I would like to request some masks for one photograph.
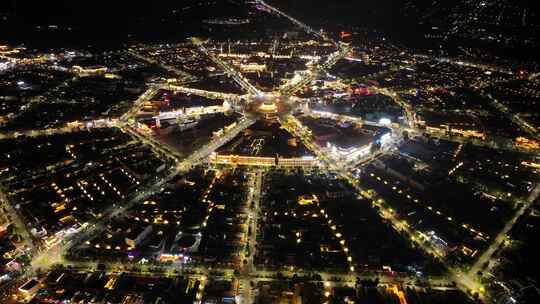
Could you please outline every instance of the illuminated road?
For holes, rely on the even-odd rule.
[[[174,92],[180,92],[193,95],[205,97],[211,99],[218,99],[235,103],[239,102],[247,97],[246,95],[242,95],[210,91],[190,88],[177,85],[162,84],[160,85],[151,85],[138,99],[134,101],[132,107],[120,117],[120,122],[119,127],[128,124],[132,125],[135,124],[135,117],[141,110],[145,102],[151,101],[155,96],[159,90],[166,90]]]
[[[392,136],[392,142],[384,148],[374,153],[369,153],[368,155],[344,161],[345,160],[337,159],[329,154],[326,149],[313,142],[313,139],[311,134],[307,127],[303,126],[297,118],[289,114],[282,123],[282,126],[289,132],[302,140],[305,146],[312,151],[316,155],[318,159],[324,160],[327,164],[332,164],[332,168],[338,171],[342,171],[347,172],[354,168],[368,163],[389,152],[396,143],[400,141],[400,137],[396,135]],[[362,123],[361,119],[328,113],[313,111],[305,112],[308,113],[327,117],[351,120],[357,123]]]
[[[51,101],[51,99],[47,98],[49,94],[54,94],[60,91],[69,87],[73,83],[79,80],[79,76],[75,76],[67,80],[66,80],[57,86],[42,95],[31,98],[29,102],[22,106],[17,113],[8,117],[8,120],[11,121],[15,120],[20,117],[24,114],[37,106],[46,102]]]
[[[161,177],[157,177],[141,187],[121,205],[114,204],[102,212],[103,216],[93,223],[89,223],[86,228],[75,234],[65,238],[63,242],[49,249],[44,251],[34,259],[32,264],[35,269],[40,268],[45,269],[56,263],[67,263],[63,258],[64,253],[73,247],[88,239],[104,230],[107,224],[111,219],[124,213],[136,204],[140,203],[149,197],[161,191],[163,186],[179,174],[188,170],[205,159],[210,153],[233,138],[240,132],[251,125],[255,120],[243,119],[236,127],[230,130],[220,137],[212,140],[211,142],[176,164],[172,170],[167,174]]]
[[[301,122],[297,118],[292,115],[288,115],[281,122],[283,128],[301,140],[304,145],[313,152],[318,159],[323,161],[332,169],[338,171],[345,170],[341,162],[337,162],[322,148],[313,142],[312,136],[307,128],[301,124]]]
[[[256,240],[258,232],[257,227],[258,216],[259,212],[262,186],[262,180],[264,172],[263,170],[252,170],[250,173],[250,178],[248,186],[250,188],[247,202],[249,210],[248,244],[247,245],[249,253],[245,252],[241,255],[247,262],[245,265],[242,261],[241,274],[239,278],[240,282],[240,303],[244,303],[249,304],[254,303],[254,296],[250,283],[252,279],[250,275],[255,271],[254,262],[254,258],[256,254]]]
[[[18,131],[0,132],[0,140],[10,139],[14,139],[22,136],[27,137],[36,137],[63,134],[79,132],[83,130],[90,130],[96,128],[109,128],[113,126],[114,122],[112,121],[105,121],[105,123],[96,125],[90,128],[86,128],[84,124],[80,122],[71,122],[67,123],[62,126],[54,128],[40,129],[24,130]]]
[[[239,102],[242,98],[246,99],[247,97],[246,95],[242,95],[227,93],[218,92],[203,90],[184,87],[176,85],[165,85],[161,88],[175,92],[180,92],[188,94],[191,94],[204,97],[211,99],[222,99],[220,100]]]
[[[485,263],[489,261],[492,257],[496,250],[500,248],[501,244],[507,239],[508,234],[517,221],[529,208],[536,200],[540,195],[540,183],[538,183],[535,188],[534,187],[529,196],[523,204],[517,211],[512,218],[508,221],[504,227],[494,239],[491,244],[482,254],[475,263],[470,269],[468,273],[469,276],[477,276],[477,272],[483,269]]]
[[[172,72],[178,76],[182,78],[178,80],[184,82],[192,81],[196,80],[196,77],[188,73],[173,66],[168,65],[160,62],[152,58],[144,56],[134,51],[128,51],[128,53],[137,58],[147,62],[153,64],[157,65],[168,71]]]
[[[36,245],[37,241],[32,235],[28,227],[20,214],[16,209],[15,206],[7,194],[7,190],[0,186],[0,205],[5,211],[5,215],[9,217],[9,222],[15,225],[17,233],[21,235],[22,239],[22,243],[20,247],[29,249],[31,253],[35,253],[36,249],[37,249]]]
[[[222,60],[217,56],[215,55],[209,50],[204,46],[202,41],[196,38],[192,38],[192,42],[206,55],[229,75],[244,89],[251,94],[255,95],[259,95],[263,93],[250,83],[241,73],[237,71],[227,63]]]
[[[528,78],[529,81],[533,81],[539,78],[540,77],[540,73],[533,73],[535,74],[531,74]]]
[[[217,149],[231,140],[235,137],[241,132],[253,124],[256,120],[244,117],[237,124],[234,128],[230,129],[220,136],[215,137],[208,143],[196,151],[191,154],[180,163],[176,166],[181,170],[189,170],[190,168],[206,159],[209,155]]]
[[[521,148],[515,145],[511,139],[497,141],[490,139],[483,140],[472,138],[467,138],[459,136],[450,136],[446,134],[425,131],[418,129],[414,111],[408,102],[407,102],[400,97],[398,93],[388,88],[380,88],[372,86],[369,89],[392,98],[405,112],[406,116],[406,122],[409,128],[403,129],[409,132],[409,134],[413,136],[425,133],[429,133],[431,137],[459,143],[464,143],[496,149],[501,149],[511,151],[530,153],[538,153],[539,151]],[[492,105],[501,112],[508,117],[530,135],[536,139],[540,139],[537,129],[521,118],[516,114],[511,113],[508,108],[489,95],[487,95],[492,101]]]
[[[305,30],[307,33],[312,34],[324,40],[335,42],[330,39],[327,35],[321,32],[316,31],[312,28],[304,23],[292,17],[273,6],[272,6],[261,0],[256,0],[256,4],[257,3],[263,6],[272,12],[278,15],[286,18],[296,25]]]
[[[273,280],[281,276],[290,278],[295,274],[300,277],[311,277],[316,274],[320,276],[322,282],[330,282],[333,284],[355,284],[357,277],[364,279],[379,279],[381,284],[391,284],[400,283],[412,286],[415,286],[417,282],[423,280],[433,286],[451,286],[452,281],[445,277],[424,277],[420,278],[416,276],[399,273],[391,273],[382,271],[366,273],[355,273],[345,274],[341,272],[316,271],[297,269],[294,270],[280,269],[267,270],[259,269],[246,274],[242,275],[241,280],[250,281],[266,281]],[[129,265],[119,262],[102,261],[96,262],[82,262],[65,260],[63,266],[66,267],[70,266],[79,271],[95,271],[98,263],[105,265],[108,271],[115,273],[124,273],[138,275],[186,275],[193,278],[198,278],[211,276],[221,278],[230,278],[234,277],[234,269],[230,268],[215,268],[211,270],[204,266],[175,264],[163,265],[151,265],[145,264]],[[316,278],[309,281],[319,282]],[[252,303],[254,302],[242,301],[242,303]]]
[[[424,252],[428,255],[438,260],[447,270],[450,276],[450,280],[455,281],[458,287],[465,292],[471,290],[479,292],[481,290],[481,286],[476,279],[462,273],[461,271],[446,263],[442,257],[441,253],[428,242],[422,242],[416,235],[416,234],[405,221],[399,219],[395,211],[379,203],[379,216],[390,222],[392,226],[398,234],[404,234]],[[319,159],[326,163],[327,167],[338,174],[352,186],[356,189],[361,197],[365,190],[361,187],[359,182],[345,167],[334,161],[317,145],[313,143],[309,134],[299,121],[293,122],[296,118],[289,118],[287,122],[283,124],[287,130],[301,139],[306,147],[319,157]],[[483,298],[483,294],[479,293],[480,298]],[[367,201],[371,199],[366,197]]]
[[[301,78],[289,80],[286,84],[279,89],[280,94],[288,96],[292,95],[302,89],[313,81],[322,73],[328,70],[334,65],[341,59],[345,57],[350,51],[349,46],[344,44],[339,44],[338,50],[330,55],[324,63],[318,64],[310,69],[302,73]]]
[[[501,73],[509,75],[513,75],[514,74],[511,70],[483,64],[475,63],[467,61],[460,59],[455,59],[447,57],[438,57],[432,58],[426,55],[425,57],[439,62],[455,64],[460,66],[471,67],[485,71],[489,71]]]
[[[162,143],[157,140],[150,134],[146,134],[137,130],[133,127],[127,125],[125,126],[120,126],[120,128],[124,133],[128,133],[141,142],[151,148],[152,151],[161,158],[166,157],[172,159],[173,161],[177,161],[181,160],[184,156],[176,150],[167,145]]]
[[[145,103],[150,100],[162,89],[210,98],[237,102],[266,94],[258,89],[231,65],[205,47],[203,41],[193,38],[192,42],[218,66],[246,91],[247,95],[241,95],[187,88],[180,85],[153,84],[133,103],[133,107],[116,121],[105,127],[117,127],[148,147],[168,164],[168,169],[160,176],[156,176],[133,192],[125,201],[108,207],[97,220],[86,224],[81,231],[65,238],[58,244],[37,253],[31,263],[33,270],[49,268],[52,264],[72,265],[81,270],[95,270],[98,263],[103,263],[112,271],[140,274],[150,274],[169,275],[182,272],[196,278],[220,277],[213,272],[218,271],[226,277],[232,277],[235,270],[241,271],[238,277],[241,283],[241,303],[253,303],[255,297],[250,286],[252,281],[274,279],[280,276],[305,275],[319,274],[324,281],[334,284],[354,284],[359,275],[351,265],[351,274],[279,269],[258,269],[254,263],[257,247],[258,226],[264,170],[251,170],[249,182],[250,189],[247,202],[249,226],[247,245],[240,254],[242,260],[240,269],[226,268],[215,268],[211,270],[206,266],[177,264],[157,266],[127,264],[120,262],[99,261],[94,263],[79,261],[68,261],[63,257],[72,248],[102,232],[114,217],[124,214],[132,207],[164,189],[165,185],[179,175],[206,161],[209,155],[228,142],[254,123],[255,119],[247,117],[240,119],[235,126],[212,138],[205,145],[186,156],[137,128],[135,117]],[[390,223],[397,233],[406,237],[425,253],[441,262],[450,274],[442,278],[425,279],[432,285],[447,285],[455,281],[461,290],[481,291],[482,287],[476,274],[501,246],[512,227],[540,195],[540,185],[537,185],[525,203],[517,211],[474,265],[465,273],[447,263],[440,252],[429,243],[417,238],[418,232],[414,230],[380,199],[376,201],[366,198],[379,206],[379,216]],[[276,92],[267,93],[285,96],[293,104],[298,105],[306,101],[291,96],[307,86],[349,54],[351,49],[348,45],[332,41],[324,32],[319,32],[261,0],[255,1],[273,13],[286,18],[307,32],[327,41],[331,41],[338,49],[323,62],[316,62],[308,69],[286,83]],[[282,120],[282,126],[301,141],[309,149],[331,170],[347,181],[361,196],[365,193],[358,180],[349,172],[353,168],[372,161],[389,150],[382,151],[347,163],[337,160],[325,149],[316,144],[310,131],[295,116],[287,115]],[[389,96],[405,111],[406,123],[412,133],[421,133],[416,127],[415,114],[410,104],[401,98],[397,92],[389,88],[369,87],[375,92]],[[5,204],[9,199],[0,188],[0,200],[21,232],[25,245],[38,252],[35,240],[11,203]],[[490,95],[493,106],[537,139],[538,131]],[[20,136],[38,136],[71,132],[78,130],[67,126],[54,129],[38,130],[0,134],[0,140]],[[420,279],[416,276],[394,275],[385,272],[371,275],[361,274],[362,278],[380,278],[382,283],[401,283],[413,285]],[[195,77],[179,69],[129,50],[133,56],[178,74],[180,82],[195,80]],[[44,99],[34,99],[21,113],[44,101]],[[359,122],[357,118],[329,114],[315,113],[329,116],[335,119],[339,117]],[[62,88],[78,78],[74,77],[57,88]],[[205,285],[203,284],[197,295],[199,301]],[[391,67],[385,74],[403,67]],[[400,138],[394,137],[396,143]]]
[[[540,150],[536,149],[529,149],[520,147],[515,145],[514,141],[510,139],[498,139],[497,141],[487,138],[486,140],[482,140],[473,138],[467,138],[460,136],[451,136],[447,134],[440,132],[432,132],[425,130],[407,128],[403,130],[409,133],[409,137],[413,138],[419,136],[423,136],[424,133],[429,134],[429,137],[436,139],[439,139],[462,144],[469,144],[474,146],[485,147],[493,149],[510,151],[528,153],[540,153]]]
[[[381,88],[372,86],[368,88],[380,94],[385,95],[389,97],[395,102],[405,111],[406,119],[406,124],[411,128],[415,128],[417,124],[416,123],[414,112],[410,104],[401,98],[398,93],[388,88]]]
[[[506,116],[513,122],[519,126],[522,130],[526,132],[535,139],[540,140],[540,137],[536,128],[526,121],[521,118],[517,113],[512,113],[505,105],[500,102],[490,94],[486,95],[491,101],[492,106]]]
[[[156,192],[161,190],[162,186],[179,174],[187,171],[204,160],[209,154],[222,145],[226,143],[236,136],[247,127],[254,123],[254,120],[244,119],[238,123],[236,127],[223,134],[222,136],[212,139],[209,143],[197,150],[187,157],[180,161],[176,161],[175,169],[168,175],[149,186],[147,190],[140,191],[139,194],[132,199],[126,204],[112,212],[108,217],[110,218],[122,213],[126,210],[128,210],[135,204],[142,201]]]
[[[249,225],[251,232],[249,235],[248,243],[249,245],[249,255],[245,254],[247,262],[247,265],[243,266],[243,272],[251,272],[254,268],[254,258],[256,254],[256,237],[258,233],[257,227],[258,218],[260,210],[260,206],[262,186],[262,182],[264,171],[259,169],[260,170],[252,170],[250,173],[250,178],[249,187],[250,187],[248,203],[249,213]]]
[[[154,97],[161,87],[157,85],[151,85],[144,93],[140,95],[138,99],[134,101],[132,106],[129,111],[128,111],[121,116],[120,120],[124,122],[133,122],[132,120],[135,116],[140,110],[144,104],[145,102],[149,101]]]

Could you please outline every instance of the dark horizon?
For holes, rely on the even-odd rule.
[[[25,0],[20,1],[11,0],[9,5],[3,8],[5,19],[0,29],[0,34],[6,42],[38,45],[47,44],[51,41],[68,42],[72,45],[118,45],[134,42],[168,41],[173,42],[182,41],[185,37],[198,33],[189,31],[197,28],[207,13],[216,13],[211,10],[183,9],[199,2],[193,0],[172,2],[128,3],[107,2],[102,0],[77,2],[63,0],[40,2]],[[374,2],[342,1],[335,3],[320,0],[310,1],[305,0],[295,1],[274,0],[270,1],[279,7],[286,7],[289,13],[315,27],[320,27],[330,31],[337,31],[358,27],[378,30],[394,40],[414,48],[434,48],[433,42],[425,40],[424,35],[431,32],[433,28],[448,26],[435,14],[444,14],[451,6],[440,7],[440,12],[429,9],[428,0],[415,1],[411,0],[396,4],[389,0],[381,0]],[[517,34],[514,44],[505,46],[476,39],[450,38],[439,42],[451,48],[458,44],[464,43],[476,48],[484,48],[491,52],[502,55],[508,55],[526,60],[534,60],[539,49],[536,34],[540,29],[535,20],[534,10],[530,10],[528,21],[533,19],[531,26],[524,28],[510,28],[506,25],[497,31],[509,31]],[[520,45],[522,41],[527,41],[527,37],[532,37],[534,45]],[[519,7],[530,8],[529,1],[521,0]],[[433,14],[432,20],[427,20],[421,12]],[[58,26],[58,29],[48,29],[47,26]],[[228,0],[231,4],[244,2]]]

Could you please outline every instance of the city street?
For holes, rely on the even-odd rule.
[[[325,303],[363,303],[372,296],[380,302],[423,303],[428,299],[463,298],[475,303],[520,303],[528,288],[538,293],[535,277],[522,265],[530,262],[530,239],[537,231],[527,222],[540,196],[539,118],[540,85],[536,63],[507,60],[492,53],[484,57],[476,46],[462,44],[447,52],[444,45],[473,30],[461,21],[479,20],[475,14],[463,14],[445,30],[427,22],[437,10],[414,23],[432,28],[420,35],[427,45],[409,46],[382,32],[351,24],[344,15],[312,22],[329,30],[315,29],[263,0],[161,6],[166,16],[146,20],[145,13],[135,16],[138,26],[127,26],[116,49],[93,42],[44,48],[25,43],[0,45],[0,139],[3,143],[0,161],[0,216],[3,265],[0,269],[0,301],[15,301],[67,302],[170,303],[180,293],[193,304],[231,302],[244,304],[310,302],[306,294]],[[38,31],[45,37],[81,34],[75,26],[35,24],[27,32]],[[479,10],[502,10],[501,14],[511,6],[488,2],[477,4]],[[483,38],[481,43],[516,43],[496,34]],[[526,29],[527,10],[518,10],[520,29]],[[479,36],[496,26],[490,21],[473,33]],[[19,15],[0,11],[2,25]],[[499,283],[505,287],[505,298],[490,289]],[[61,281],[68,272],[77,273],[77,282]],[[456,16],[463,3],[443,13]],[[51,270],[62,269],[60,277],[51,281]],[[406,14],[422,12],[414,5],[408,5]],[[515,265],[525,274],[515,277],[510,273]],[[168,28],[157,33],[148,22]],[[115,285],[121,274],[134,276]],[[177,37],[161,41],[169,30]],[[151,32],[136,35],[143,28]]]

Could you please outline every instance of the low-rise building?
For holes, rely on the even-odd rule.
[[[145,227],[143,226],[138,225],[136,226],[128,229],[125,238],[125,242],[129,247],[133,248],[140,244],[152,231],[152,225],[149,225]]]

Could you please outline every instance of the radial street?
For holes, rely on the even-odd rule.
[[[68,237],[61,242],[36,254],[32,261],[32,269],[47,268],[56,263],[73,266],[80,270],[95,270],[95,263],[65,260],[64,255],[74,246],[102,231],[111,220],[152,195],[162,190],[165,185],[177,176],[204,162],[211,153],[237,136],[255,122],[255,118],[245,117],[238,121],[236,125],[221,135],[213,137],[208,143],[186,156],[138,129],[133,120],[144,104],[152,99],[160,89],[237,102],[268,94],[284,96],[298,104],[306,101],[291,96],[309,84],[351,52],[348,45],[330,40],[323,32],[319,32],[261,0],[255,1],[273,13],[286,18],[309,33],[334,44],[337,48],[326,60],[301,73],[299,77],[287,83],[276,92],[264,93],[259,90],[231,65],[213,54],[200,40],[193,38],[192,42],[246,91],[246,95],[229,94],[189,88],[178,85],[160,84],[152,85],[133,103],[133,107],[121,117],[108,125],[119,128],[150,148],[160,157],[169,159],[170,168],[162,176],[158,176],[139,188],[121,205],[114,204],[102,212],[101,216],[92,223],[86,223],[81,231]],[[247,201],[249,226],[247,245],[239,256],[243,258],[239,269],[219,267],[211,270],[206,266],[176,264],[159,266],[153,269],[144,265],[137,269],[118,262],[98,262],[106,265],[110,270],[143,275],[151,274],[170,275],[183,272],[191,277],[203,279],[211,275],[215,277],[230,277],[235,270],[240,270],[238,277],[242,286],[241,303],[253,303],[254,297],[250,286],[252,281],[261,281],[276,278],[281,275],[290,276],[296,275],[305,276],[320,275],[324,281],[331,282],[335,285],[356,283],[357,275],[352,267],[350,274],[327,272],[309,272],[301,269],[291,270],[280,269],[274,270],[257,269],[254,264],[257,247],[258,225],[264,170],[249,170],[249,191]],[[466,273],[447,263],[438,250],[428,242],[422,242],[416,238],[416,232],[391,209],[379,202],[379,216],[388,221],[397,232],[406,236],[427,254],[439,260],[446,268],[449,275],[442,278],[427,278],[431,285],[448,285],[455,282],[462,291],[477,291],[483,299],[482,287],[477,274],[493,256],[507,238],[509,232],[518,220],[540,196],[540,184],[537,184],[528,197],[471,268]],[[282,126],[301,140],[326,166],[348,182],[361,196],[364,190],[351,172],[352,168],[374,159],[387,151],[347,164],[335,161],[328,151],[315,144],[311,133],[295,116],[289,115],[281,118]],[[12,203],[6,203],[10,199],[0,187],[0,202],[21,232],[25,245],[33,252],[38,250],[34,239]],[[415,134],[421,133],[416,126],[415,115],[411,106],[390,88],[369,87],[375,92],[389,96],[405,111],[407,128],[403,129]],[[512,112],[502,103],[489,95],[493,106],[534,137],[538,138],[538,130]],[[55,129],[26,131],[22,133],[0,134],[0,140],[20,136],[38,136],[71,132],[74,128],[61,127]],[[384,272],[371,275],[362,274],[362,278],[382,278],[382,283],[397,282],[413,286],[419,278],[413,275],[394,277]],[[179,82],[194,80],[195,77],[177,68],[130,51],[133,56],[158,65],[179,75]],[[35,98],[29,106],[43,101]],[[205,289],[203,284],[197,297]],[[75,81],[76,77],[64,83]],[[357,121],[353,117],[344,118]],[[445,62],[447,58],[438,60]]]

